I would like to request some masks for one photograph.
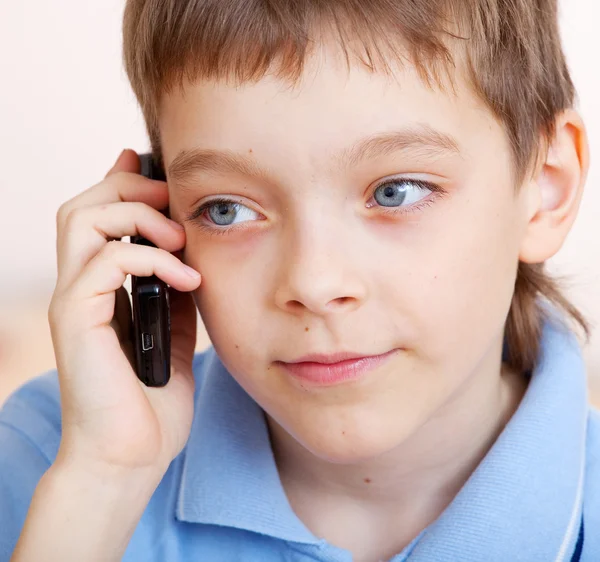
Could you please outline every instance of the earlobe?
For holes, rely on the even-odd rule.
[[[520,261],[527,263],[541,263],[556,254],[564,242],[577,215],[589,166],[589,149],[585,126],[579,114],[573,109],[568,109],[557,118],[555,134],[549,146],[545,160],[539,168],[536,176],[527,187],[535,196],[529,197],[527,216],[528,221],[521,247]]]

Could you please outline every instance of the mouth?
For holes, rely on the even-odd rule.
[[[385,353],[377,355],[361,355],[349,352],[330,354],[314,354],[306,355],[293,362],[276,361],[289,375],[305,384],[316,386],[330,386],[357,380],[364,377],[367,373],[371,373],[397,353],[399,349],[393,349]]]

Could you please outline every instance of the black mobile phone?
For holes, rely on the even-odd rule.
[[[156,276],[140,277],[131,275],[133,316],[132,329],[132,338],[135,350],[136,372],[138,377],[146,386],[157,387],[165,386],[168,382],[170,377],[171,336],[169,293],[169,286]],[[161,165],[155,161],[151,153],[139,154],[141,165],[141,175],[155,180],[166,181],[166,176]],[[141,236],[137,235],[131,237],[131,243],[139,244],[156,247],[153,243]],[[163,211],[167,216],[169,211]]]

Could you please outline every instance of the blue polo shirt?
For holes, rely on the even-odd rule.
[[[580,349],[573,334],[547,322],[543,332],[540,361],[520,406],[482,462],[440,517],[422,532],[401,552],[392,558],[392,562],[463,562],[570,561],[574,556],[584,562],[600,562],[600,414],[588,405],[586,375]],[[193,560],[212,562],[352,562],[351,554],[314,535],[292,511],[278,477],[263,411],[230,376],[212,347],[194,358],[196,384],[194,421],[186,447],[172,463],[152,497],[132,537],[123,560],[127,562],[185,562]],[[59,445],[61,426],[57,373],[52,370],[26,383],[10,396],[0,411],[0,562],[8,561],[18,538],[37,482],[53,461]],[[585,540],[577,547],[583,513]]]

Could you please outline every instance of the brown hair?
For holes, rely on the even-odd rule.
[[[575,92],[562,50],[558,26],[556,0],[429,0],[423,3],[409,0],[127,0],[123,19],[124,65],[131,84],[143,112],[153,152],[159,163],[162,159],[157,112],[162,96],[184,82],[205,79],[232,79],[240,83],[258,80],[268,71],[276,71],[279,78],[294,82],[300,78],[311,43],[317,43],[319,30],[334,31],[349,65],[351,55],[373,71],[390,71],[389,62],[411,61],[425,83],[443,88],[442,70],[452,84],[452,69],[457,67],[449,45],[458,45],[471,86],[505,128],[512,150],[516,188],[537,166],[555,132],[555,119],[561,111],[574,105]],[[546,312],[541,298],[563,309],[582,329],[589,339],[590,328],[583,316],[562,293],[558,283],[545,272],[544,265],[519,263],[513,298],[505,326],[506,362],[519,373],[533,370],[539,351],[541,331]]]

